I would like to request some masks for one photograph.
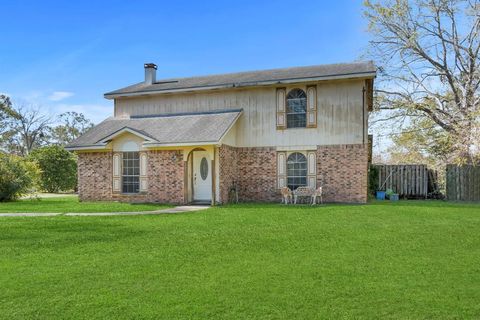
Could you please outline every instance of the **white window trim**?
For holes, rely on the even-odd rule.
[[[317,155],[316,147],[312,147],[299,150],[292,147],[283,147],[277,149],[277,186],[280,190],[280,188],[288,186],[288,167],[287,162],[290,155],[294,153],[301,153],[306,157],[307,161],[307,186],[312,188],[316,188],[317,180]]]
[[[308,128],[308,99],[307,92],[304,87],[295,87],[287,89],[285,96],[285,125],[286,129],[303,129]],[[294,90],[301,90],[305,95],[305,112],[289,112],[288,98],[289,94]],[[305,127],[301,126],[289,127],[288,124],[288,116],[291,115],[296,115],[299,114],[305,115]]]
[[[307,171],[305,177],[306,181],[306,185],[304,186],[308,186],[308,169],[309,165],[308,161],[307,152],[302,150],[303,151],[295,151],[287,152],[286,161],[286,186],[288,186],[288,181],[289,177],[288,172],[288,158],[293,154],[297,153],[301,154],[305,157],[306,161],[306,167]]]
[[[141,178],[140,180],[141,174],[141,155],[139,151],[122,151],[121,171],[121,193],[127,195],[135,195],[141,193]],[[124,183],[123,181],[124,177],[135,177],[138,175],[124,175],[123,171],[124,167],[123,162],[124,164],[124,157],[123,157],[125,153],[138,153],[139,158],[139,162],[138,187],[138,192],[125,192],[123,191]]]

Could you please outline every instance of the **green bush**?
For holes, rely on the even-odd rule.
[[[395,194],[395,191],[392,189],[387,189],[385,193],[386,195],[386,197],[390,199],[391,195]]]
[[[379,186],[378,184],[379,172],[378,168],[372,165],[369,166],[368,177],[368,191],[370,195],[375,195],[376,191],[377,191]]]
[[[12,155],[5,154],[0,152],[0,202],[14,200],[24,194],[35,192],[39,177],[40,170],[35,163],[27,160],[24,158]]]
[[[40,185],[42,189],[48,192],[68,191],[73,189],[76,187],[77,179],[77,160],[75,155],[67,151],[62,146],[47,146],[35,150],[30,154],[30,158],[37,163],[41,171],[40,180]]]

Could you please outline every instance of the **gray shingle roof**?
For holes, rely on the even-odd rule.
[[[338,78],[350,78],[370,76],[375,76],[376,68],[372,61],[362,62],[346,63],[322,65],[255,71],[183,78],[177,78],[158,80],[155,84],[148,85],[143,82],[139,83],[117,90],[105,94],[105,98],[113,98],[128,95],[156,93],[189,90],[199,90],[211,88],[223,88],[245,86],[265,85],[278,83],[299,82],[312,81],[313,79],[324,80]]]
[[[106,143],[101,141],[126,129],[144,137],[149,140],[146,144],[164,145],[181,144],[216,143],[225,135],[239,117],[242,111],[241,109],[225,110],[197,113],[170,114],[153,116],[139,117],[127,119],[109,118],[105,120],[68,145],[66,149],[73,150],[91,147],[103,147]]]

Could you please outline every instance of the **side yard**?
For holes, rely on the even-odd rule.
[[[333,318],[382,319],[388,318],[471,319],[480,317],[480,205],[422,201],[418,202],[377,203],[361,206],[337,205],[320,206],[242,205],[217,207],[189,214],[150,216],[0,218],[0,284],[0,318],[11,319],[130,319],[134,318],[151,319],[317,319]]]

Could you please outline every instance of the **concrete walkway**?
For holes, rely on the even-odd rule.
[[[26,217],[43,216],[53,216],[62,215],[62,213],[0,213],[0,217]]]
[[[109,212],[87,213],[25,213],[0,213],[0,217],[17,217],[50,216],[56,216],[60,215],[71,216],[111,216],[134,215],[148,215],[169,214],[189,212],[204,210],[210,208],[210,206],[187,206],[179,206],[172,208],[165,209],[153,211],[122,212]]]
[[[27,195],[20,197],[20,199],[29,199],[33,197],[42,198],[51,198],[66,197],[70,197],[77,196],[77,194],[73,193],[37,193],[33,194]]]

